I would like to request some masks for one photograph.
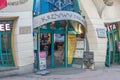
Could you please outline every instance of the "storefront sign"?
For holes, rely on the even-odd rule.
[[[116,29],[116,25],[115,24],[111,24],[113,25],[110,25],[106,27],[107,31],[108,32],[112,30],[115,30]]]
[[[11,29],[10,28],[10,24],[0,24],[0,31],[10,31]]]
[[[34,29],[35,28],[41,26],[50,22],[62,20],[70,20],[77,21],[83,25],[85,28],[86,26],[86,22],[84,18],[79,14],[75,12],[69,11],[57,11],[53,12],[50,12],[45,14],[39,15],[41,16],[34,17],[33,22]]]
[[[46,68],[46,52],[40,52],[39,55],[39,62],[40,70],[45,70]]]

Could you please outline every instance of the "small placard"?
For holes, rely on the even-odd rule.
[[[30,34],[31,32],[31,27],[27,26],[28,27],[20,27],[19,30],[19,34]]]
[[[77,41],[76,46],[76,48],[84,48],[84,41]]]
[[[105,38],[106,36],[106,29],[104,28],[97,28],[97,33],[99,38]]]
[[[77,58],[83,58],[83,55],[84,51],[82,50],[75,50],[75,54],[74,57]]]

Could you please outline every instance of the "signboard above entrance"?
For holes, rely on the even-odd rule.
[[[108,32],[112,30],[115,30],[116,29],[116,25],[114,24],[112,24],[106,27],[107,31]]]
[[[11,29],[10,28],[10,24],[0,24],[0,32],[3,31],[10,31]]]
[[[76,21],[80,23],[85,27],[86,27],[86,22],[84,18],[79,14],[75,12],[69,11],[57,11],[53,12],[50,12],[45,14],[39,15],[41,16],[34,17],[33,22],[33,28],[35,28],[43,25],[54,21],[65,20],[71,20]]]

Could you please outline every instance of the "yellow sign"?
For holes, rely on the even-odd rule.
[[[68,37],[68,64],[71,64],[72,62],[75,51],[76,43],[76,35],[74,34],[69,34]]]

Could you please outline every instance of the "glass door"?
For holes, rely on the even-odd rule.
[[[64,63],[65,60],[64,57],[64,54],[65,56],[64,51],[65,39],[65,35],[63,34],[54,34],[54,61],[55,67],[60,67],[64,66],[65,61]]]
[[[40,36],[40,52],[46,52],[46,61],[47,67],[51,66],[52,65],[51,58],[52,60],[51,49],[51,35],[47,33],[46,34],[44,33],[45,34],[41,33]]]

